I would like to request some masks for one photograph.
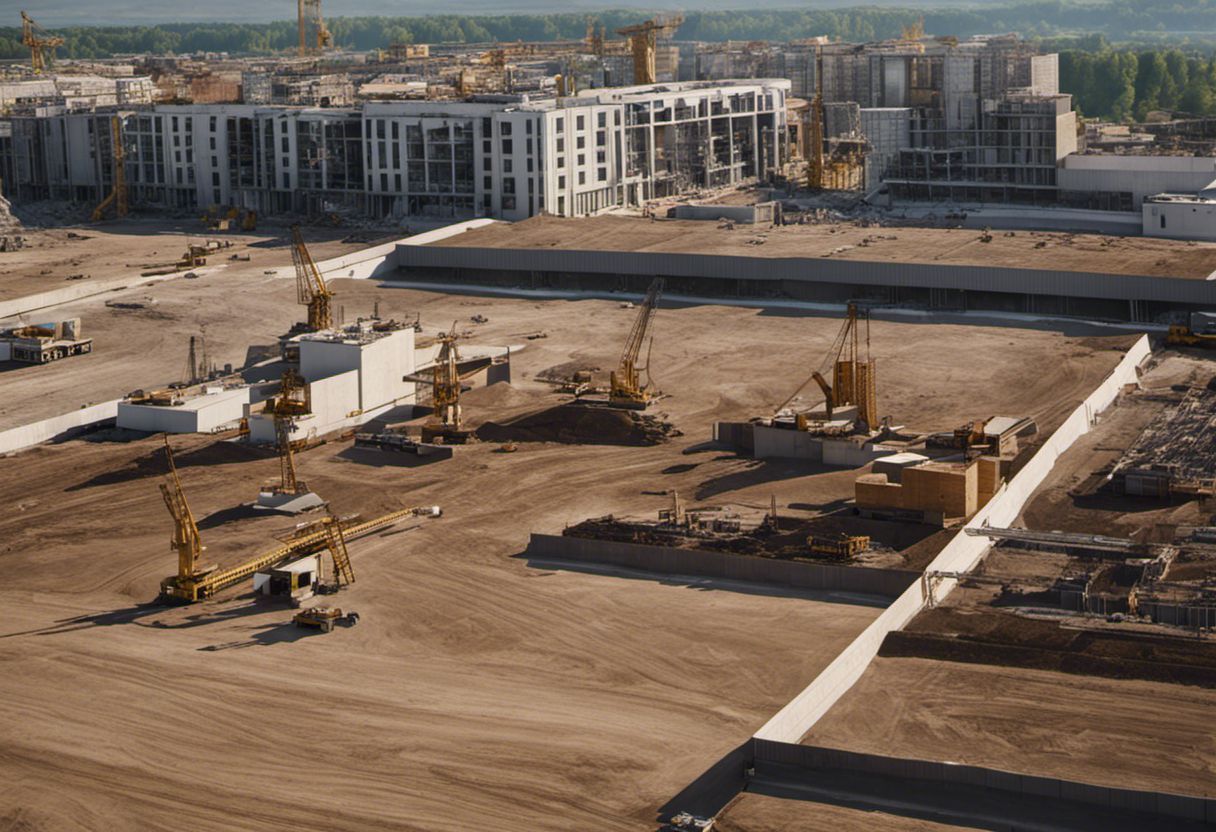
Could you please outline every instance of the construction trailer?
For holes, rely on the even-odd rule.
[[[46,364],[72,356],[87,354],[92,351],[93,339],[83,338],[80,318],[73,318],[62,321],[42,323],[22,326],[0,331],[0,361],[12,361],[30,364]]]

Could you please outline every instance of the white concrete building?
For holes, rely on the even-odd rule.
[[[210,433],[235,427],[244,415],[251,400],[251,388],[247,386],[226,388],[219,384],[206,386],[202,394],[183,399],[175,405],[136,404],[125,400],[118,404],[116,425],[120,428],[152,432],[181,433]]]
[[[1160,194],[1145,198],[1141,209],[1143,234],[1147,236],[1186,240],[1216,242],[1216,181],[1208,188],[1195,194]]]
[[[212,205],[236,205],[264,212],[322,212],[343,206],[375,216],[521,219],[544,212],[576,217],[686,191],[767,178],[780,170],[788,155],[785,99],[791,83],[781,78],[742,81],[688,82],[589,90],[570,97],[531,99],[525,95],[479,96],[467,101],[380,101],[349,109],[252,105],[163,105],[122,113],[131,200],[136,207],[205,208]],[[56,198],[100,201],[109,190],[109,115],[61,111],[0,119],[0,174],[15,201]]]
[[[377,322],[364,320],[341,329],[305,335],[300,338],[300,374],[306,382],[310,414],[293,418],[291,433],[293,441],[313,439],[369,421],[396,407],[414,405],[416,397],[415,382],[404,380],[415,372],[414,329],[410,327],[384,331],[376,328]],[[249,416],[250,440],[259,443],[276,443],[274,417],[258,413]]]

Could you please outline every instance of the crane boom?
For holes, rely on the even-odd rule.
[[[122,121],[117,114],[111,117],[111,140],[112,186],[111,192],[94,209],[91,219],[95,222],[103,219],[107,208],[113,205],[116,217],[126,217],[129,211],[128,192],[125,176],[125,149],[123,144]]]
[[[181,485],[167,434],[164,434],[164,443],[169,472],[169,482],[160,484],[160,489],[166,505],[175,522],[174,534],[171,540],[171,547],[178,553],[178,576],[191,578],[199,574],[199,558],[201,553],[206,548],[201,545],[201,536]]]
[[[656,313],[664,284],[663,278],[656,278],[650,286],[638,312],[622,352],[618,368],[611,373],[609,402],[614,405],[634,409],[644,409],[649,401],[649,379],[646,385],[641,384],[639,362],[641,350]]]
[[[42,29],[25,11],[21,11],[22,27],[22,44],[28,47],[31,53],[31,67],[34,74],[40,74],[53,65],[55,48],[64,44],[64,38],[57,36],[45,37]]]
[[[308,326],[311,331],[321,331],[332,327],[331,301],[334,293],[327,286],[320,271],[307,248],[299,225],[291,225],[293,263],[296,271],[298,303],[308,306]]]
[[[868,354],[868,328],[866,338],[866,355],[861,354],[859,311],[855,304],[849,303],[847,309],[847,315],[829,351],[818,368],[809,375],[790,396],[777,407],[774,413],[781,413],[813,381],[819,386],[825,397],[825,410],[830,420],[835,407],[849,405],[857,406],[857,420],[869,429],[873,429],[877,420],[877,410],[874,386],[875,380],[875,364]],[[824,375],[830,367],[832,374],[832,384],[828,383]]]
[[[434,413],[438,416],[443,427],[459,430],[461,426],[461,412],[459,402],[461,390],[461,381],[458,367],[459,355],[455,343],[458,337],[456,320],[450,331],[440,336],[440,347],[433,372],[433,381],[432,402]]]

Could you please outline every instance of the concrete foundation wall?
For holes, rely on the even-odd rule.
[[[1032,800],[1056,799],[1073,801],[1112,809],[1134,811],[1199,822],[1216,823],[1216,799],[1097,785],[1050,777],[1035,776],[976,766],[876,755],[822,747],[756,740],[753,747],[756,776],[774,775],[784,782],[800,776],[811,781],[815,770],[850,771],[871,775],[937,783],[980,787],[1023,795]]]
[[[527,551],[529,557],[543,559],[604,564],[671,575],[691,575],[770,584],[813,590],[851,592],[896,597],[919,579],[919,573],[907,570],[876,569],[756,557],[720,552],[696,550],[533,533]]]
[[[115,400],[83,408],[65,414],[0,432],[0,453],[9,453],[69,435],[78,430],[94,426],[116,418],[119,401]]]
[[[676,206],[673,210],[675,218],[683,219],[713,221],[727,219],[740,224],[772,223],[774,219],[776,202],[767,202],[753,205],[703,205],[689,204]]]
[[[922,582],[917,582],[908,588],[839,655],[813,682],[756,732],[755,739],[796,744],[860,677],[875,655],[887,634],[903,627],[922,609],[927,597]],[[1088,432],[1096,416],[1111,404],[1124,386],[1138,381],[1138,368],[1151,353],[1147,336],[1142,336],[1125,355],[1107,379],[1082,402],[1009,483],[971,519],[967,526],[977,528],[987,524],[1004,528],[1011,525],[1032,493],[1050,472],[1056,461],[1080,436]],[[961,530],[928,566],[927,571],[965,572],[971,570],[989,547],[987,538],[969,536]],[[947,578],[939,582],[935,591],[938,599],[947,596],[958,582]]]

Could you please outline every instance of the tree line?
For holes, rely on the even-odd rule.
[[[1216,34],[1195,35],[1199,32],[1216,33],[1216,0],[1116,0],[1093,4],[1038,0],[982,9],[952,9],[923,12],[925,31],[964,37],[972,34],[1012,31],[1037,39],[1044,49],[1060,51],[1060,88],[1071,93],[1083,115],[1119,120],[1141,119],[1156,109],[1204,115],[1216,114]],[[359,50],[382,48],[394,43],[475,43],[574,40],[584,37],[589,18],[583,14],[334,18],[327,22],[338,47]],[[66,58],[87,59],[139,53],[170,54],[225,52],[239,56],[289,52],[296,44],[297,32],[294,20],[261,24],[171,24],[135,27],[79,27],[56,30],[66,41],[56,54]],[[789,40],[820,35],[856,42],[893,38],[922,17],[922,12],[908,9],[870,7],[832,10],[715,11],[690,12],[676,34],[677,39],[716,42],[727,40]],[[0,29],[0,59],[20,59],[28,56],[17,28]],[[609,11],[594,18],[609,32],[639,20],[645,13],[634,11]],[[1112,45],[1118,37],[1140,38],[1135,42]],[[1068,34],[1079,29],[1092,32],[1081,37]]]
[[[689,12],[676,37],[682,40],[785,40],[823,35],[855,42],[892,38],[923,16],[926,32],[964,37],[984,33],[1015,32],[1027,37],[1051,37],[1083,32],[1102,34],[1108,41],[1208,45],[1216,41],[1216,0],[1109,0],[1094,2],[1055,0],[1014,0],[981,8],[918,9],[861,7],[837,9],[798,9]],[[535,15],[438,15],[422,17],[376,17],[336,18],[327,22],[338,47],[359,50],[381,48],[393,43],[471,43],[575,39],[583,37],[589,17],[584,12]],[[291,49],[297,40],[294,20],[266,23],[198,23],[129,27],[68,27],[55,32],[66,39],[60,54],[72,58],[97,58],[142,52],[183,53],[204,51],[240,54],[264,54]],[[634,10],[607,11],[594,16],[609,31],[642,20],[648,13]],[[19,58],[25,55],[18,27],[0,28],[0,58]]]

